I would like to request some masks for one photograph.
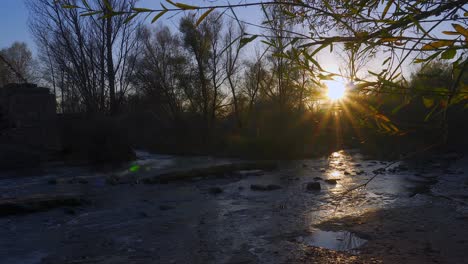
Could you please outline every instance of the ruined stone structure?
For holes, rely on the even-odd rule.
[[[33,84],[10,84],[0,88],[0,143],[7,144],[18,144],[29,147],[40,149],[57,149],[59,144],[56,120],[56,105],[55,96],[51,94],[49,89],[38,87]]]

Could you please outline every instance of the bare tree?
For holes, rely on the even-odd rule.
[[[41,0],[29,0],[28,5],[31,14],[30,27],[38,43],[40,56],[46,59],[49,70],[49,74],[54,75],[49,80],[60,85],[59,89],[61,94],[60,98],[63,111],[109,112],[114,113],[118,111],[118,106],[129,89],[131,73],[134,69],[138,45],[137,36],[139,25],[137,21],[125,22],[127,16],[111,17],[103,19],[81,16],[78,10],[62,8],[61,4],[55,1]],[[136,1],[113,0],[107,2],[114,8],[131,8]],[[103,0],[87,1],[98,9],[106,6]],[[77,0],[70,0],[68,4],[74,4]],[[62,100],[73,100],[68,103]],[[64,109],[69,104],[70,108]]]
[[[35,73],[33,68],[34,62],[31,52],[25,43],[14,42],[10,47],[0,50],[0,87],[6,84],[14,82],[23,82],[28,81],[30,82],[35,80]]]

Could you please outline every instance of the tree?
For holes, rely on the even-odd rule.
[[[190,70],[186,63],[188,59],[184,51],[179,37],[175,34],[171,33],[168,27],[163,26],[154,31],[144,28],[141,39],[142,43],[142,53],[138,60],[137,66],[135,72],[134,85],[137,89],[138,93],[150,99],[151,109],[157,109],[157,113],[162,116],[171,118],[175,120],[179,119],[184,109],[184,105],[192,105],[191,88],[186,80],[190,79]]]
[[[31,13],[30,27],[38,43],[40,56],[47,64],[49,74],[54,75],[47,79],[60,86],[60,103],[63,112],[72,111],[85,111],[89,113],[101,112],[116,113],[125,96],[130,88],[130,77],[134,69],[138,50],[137,39],[139,24],[136,20],[125,24],[128,16],[113,16],[109,14],[105,19],[99,19],[91,16],[83,17],[78,10],[71,8],[64,8],[56,1],[41,0],[31,1],[27,2]],[[86,2],[90,8],[105,9],[125,9],[130,10],[136,1],[111,0],[95,0]],[[81,1],[68,1],[68,5],[75,4]]]
[[[35,80],[35,73],[33,67],[35,63],[32,57],[32,53],[31,52],[25,43],[14,42],[9,48],[5,48],[0,51],[0,87],[5,85],[9,83],[22,82],[31,82]]]

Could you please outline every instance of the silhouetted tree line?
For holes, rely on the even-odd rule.
[[[238,38],[246,33],[247,26],[238,21],[228,21],[218,11],[211,12],[201,21],[191,14],[182,17],[174,28],[161,25],[148,27],[127,14],[100,18],[93,16],[81,16],[78,10],[65,8],[49,0],[32,0],[27,2],[32,14],[30,25],[38,46],[39,75],[42,82],[52,88],[57,97],[58,112],[68,116],[64,122],[64,136],[73,148],[85,145],[84,141],[94,142],[93,154],[97,147],[112,150],[111,144],[122,142],[168,152],[199,153],[216,152],[221,154],[268,157],[282,156],[293,157],[316,154],[346,145],[359,146],[364,143],[377,147],[391,136],[397,141],[403,138],[420,142],[421,131],[425,131],[425,138],[437,139],[441,120],[448,104],[467,99],[463,96],[447,102],[446,92],[454,80],[447,64],[431,63],[420,69],[407,81],[403,80],[376,88],[351,90],[349,98],[344,103],[331,106],[324,96],[325,86],[313,80],[313,70],[306,70],[284,55],[303,44],[300,40],[290,42],[294,24],[285,18],[284,12],[274,6],[264,9],[269,30],[264,34],[272,39],[265,40],[270,44],[244,47],[245,43]],[[348,44],[342,49],[346,67],[343,74],[354,80],[372,56],[376,56],[375,50],[364,50],[358,45]],[[107,2],[114,6],[113,10],[132,10],[136,1],[113,0]],[[22,58],[10,59],[27,77],[29,71]],[[103,1],[87,1],[98,9],[107,9]],[[14,81],[10,75],[4,74],[0,62],[0,80]],[[459,107],[453,110],[464,121],[464,110]],[[27,56],[31,62],[30,51],[22,51]],[[75,140],[85,133],[83,141]],[[70,117],[79,115],[79,120]]]

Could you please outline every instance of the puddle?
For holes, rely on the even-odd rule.
[[[321,247],[333,250],[350,252],[357,253],[356,249],[364,245],[367,241],[350,232],[345,231],[341,231],[337,232],[329,231],[315,230],[311,235],[307,236],[303,236],[296,238],[296,241],[310,246]]]

